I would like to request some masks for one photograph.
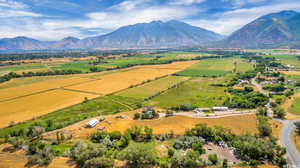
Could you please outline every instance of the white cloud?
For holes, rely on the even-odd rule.
[[[172,5],[188,5],[197,4],[207,1],[205,0],[171,0],[170,3]]]
[[[0,16],[1,18],[16,17],[39,17],[43,15],[40,14],[27,11],[17,10],[6,10],[0,9]]]
[[[284,10],[294,10],[299,11],[300,9],[300,3],[294,2],[290,2],[288,3],[284,3],[276,4],[265,6],[258,7],[245,9],[238,9],[220,14],[219,15],[215,15],[213,19],[188,20],[185,21],[189,23],[197,26],[206,28],[219,33],[227,35],[231,34],[231,33],[259,17],[270,13],[277,12]]]
[[[100,12],[90,13],[86,15],[89,19],[83,20],[73,20],[65,21],[49,20],[44,23],[45,26],[53,27],[54,28],[71,27],[94,28],[115,29],[126,25],[152,21],[155,20],[161,20],[182,19],[198,12],[195,8],[180,7],[174,6],[170,7],[166,6],[153,6],[146,8],[137,8],[133,10],[127,11],[116,11]]]
[[[0,7],[3,7],[15,9],[21,9],[28,8],[26,7],[28,6],[23,3],[12,0],[0,0]]]

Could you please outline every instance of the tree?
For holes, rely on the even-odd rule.
[[[275,116],[279,118],[284,119],[286,115],[285,111],[281,108],[275,108],[274,111]]]
[[[271,126],[267,123],[263,123],[259,124],[258,128],[261,136],[264,137],[270,136],[272,132],[272,130]]]
[[[121,160],[126,160],[129,167],[136,168],[153,166],[157,164],[157,157],[158,155],[154,148],[150,145],[149,144],[135,143],[131,143],[127,148],[123,150],[119,153],[118,158]]]
[[[228,160],[226,159],[224,159],[222,164],[222,168],[228,168],[229,167],[228,164]]]
[[[268,110],[267,112],[267,108],[259,108],[258,111],[258,115],[265,116],[267,116]]]
[[[296,131],[298,134],[299,136],[300,134],[300,122],[296,122],[294,123],[296,127]]]
[[[35,138],[36,137],[40,138],[41,136],[45,131],[45,129],[39,126],[31,126],[30,128],[29,126],[28,136],[31,138]]]
[[[47,165],[51,163],[54,157],[52,150],[50,146],[46,146],[41,150],[37,152],[37,153],[33,155],[28,157],[28,163],[26,164],[33,165],[37,165],[42,166]]]
[[[141,118],[141,114],[139,113],[135,113],[134,116],[134,118],[132,119],[137,120]]]
[[[172,158],[171,159],[171,168],[197,168],[206,166],[205,160],[204,162],[200,157],[200,155],[196,152],[192,150],[190,150],[185,154],[184,154],[181,152],[176,152]]]
[[[89,160],[86,161],[84,165],[84,168],[112,168],[114,163],[114,161],[112,159],[104,157],[96,157],[98,158],[93,158]]]
[[[208,160],[213,164],[211,165],[216,165],[218,162],[218,156],[215,154],[209,154],[208,156]]]
[[[150,141],[151,140],[153,135],[153,131],[152,128],[150,128],[147,126],[144,127],[145,136],[144,140],[146,141]]]

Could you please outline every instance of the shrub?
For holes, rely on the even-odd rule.
[[[89,160],[85,161],[84,166],[84,168],[112,168],[114,163],[114,161],[112,159],[104,157],[96,157],[98,158],[93,158]]]
[[[134,116],[134,118],[132,119],[137,120],[141,118],[141,114],[139,113],[135,113]]]
[[[218,161],[218,156],[215,154],[210,154],[208,155],[208,159],[212,164],[213,165],[217,165]]]
[[[119,153],[118,158],[121,160],[126,160],[129,167],[137,168],[144,167],[153,166],[157,164],[158,155],[157,153],[152,146],[148,144],[136,143],[131,143],[128,147]]]

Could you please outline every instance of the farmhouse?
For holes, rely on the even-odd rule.
[[[192,112],[196,113],[198,113],[209,112],[210,110],[210,108],[197,108]]]
[[[213,107],[213,109],[212,107],[213,111],[216,111],[214,112],[219,111],[228,111],[230,109],[227,107]]]
[[[88,128],[92,128],[96,126],[99,122],[99,120],[95,119],[93,119],[89,121],[86,126]]]

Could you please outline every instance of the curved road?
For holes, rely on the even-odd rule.
[[[296,146],[294,143],[292,137],[292,132],[294,131],[295,127],[294,123],[300,121],[300,119],[296,120],[285,120],[273,118],[273,111],[270,105],[270,104],[272,101],[272,99],[269,99],[269,103],[266,106],[268,110],[268,116],[278,121],[283,123],[283,127],[282,127],[280,135],[280,139],[282,146],[286,148],[288,157],[287,159],[290,166],[292,166],[292,168],[300,168],[300,155],[299,150],[298,152]],[[264,90],[260,84],[256,82],[256,77],[251,80],[251,83],[257,88],[259,92],[265,95],[268,95],[268,92]]]
[[[300,154],[295,145],[292,139],[292,133],[295,128],[295,127],[294,123],[300,121],[300,119],[296,120],[292,120],[294,121],[288,120],[277,120],[284,124],[280,134],[280,139],[282,146],[286,148],[287,149],[288,159],[289,163],[291,164],[293,168],[300,168]]]

